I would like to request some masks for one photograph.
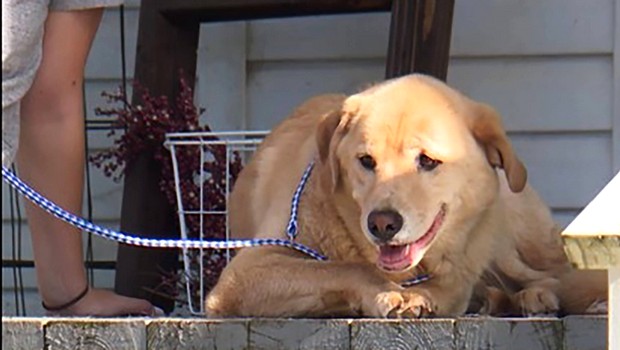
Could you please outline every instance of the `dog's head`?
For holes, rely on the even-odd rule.
[[[325,117],[319,125],[316,133],[319,154],[326,173],[322,180],[329,190],[349,196],[358,204],[361,214],[360,225],[367,238],[379,248],[379,267],[389,271],[402,271],[417,265],[431,247],[440,245],[465,246],[470,229],[497,198],[499,182],[494,167],[502,168],[512,191],[519,192],[525,187],[526,170],[514,153],[502,127],[499,115],[489,106],[470,100],[438,80],[420,75],[412,75],[382,83],[348,98],[341,109]]]

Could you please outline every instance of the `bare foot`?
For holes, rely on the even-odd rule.
[[[73,305],[65,309],[57,311],[47,311],[48,316],[56,315],[59,316],[95,316],[104,317],[134,315],[147,316],[153,317],[156,316],[163,316],[163,311],[145,300],[123,296],[108,290],[98,289],[90,289],[83,298]]]

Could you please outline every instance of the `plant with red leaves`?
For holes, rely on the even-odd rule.
[[[177,207],[174,176],[170,152],[164,146],[166,133],[211,131],[208,125],[200,125],[199,118],[205,109],[199,109],[194,105],[192,89],[184,78],[180,78],[180,91],[173,106],[166,96],[153,97],[147,90],[135,83],[134,89],[140,94],[141,104],[133,105],[128,101],[124,92],[120,89],[113,93],[103,92],[102,94],[113,107],[95,109],[96,115],[114,118],[114,126],[107,136],[116,137],[113,148],[98,153],[90,157],[90,161],[107,176],[118,182],[122,178],[126,165],[132,162],[141,153],[150,152],[161,167],[160,188],[172,206]],[[177,146],[178,173],[183,207],[188,210],[200,210],[200,191],[203,190],[202,211],[224,211],[226,203],[226,176],[230,177],[231,187],[242,167],[241,159],[237,153],[232,153],[229,164],[229,175],[226,174],[226,145]],[[199,280],[202,276],[206,293],[214,286],[226,262],[224,251],[206,250],[202,255],[204,269],[201,274],[192,272],[192,276],[185,276],[180,272],[174,276],[163,276],[161,287],[166,290],[155,291],[179,300],[177,286],[189,278],[191,289],[189,297],[197,304],[204,300],[204,295],[200,295]],[[185,218],[189,237],[200,238],[201,231],[206,239],[225,239],[225,215],[187,214]],[[192,270],[198,272],[199,268],[200,251],[189,251]],[[201,164],[201,148],[205,155]]]

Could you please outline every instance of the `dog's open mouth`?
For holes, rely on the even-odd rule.
[[[378,262],[379,267],[388,271],[403,271],[416,264],[420,261],[425,250],[435,238],[440,227],[444,219],[446,211],[445,204],[442,204],[440,209],[431,225],[424,235],[414,242],[406,244],[396,245],[390,245],[388,244],[380,246],[380,252]]]

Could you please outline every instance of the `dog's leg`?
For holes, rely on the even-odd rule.
[[[514,314],[526,316],[540,314],[554,314],[560,309],[560,302],[556,292],[559,285],[559,280],[553,277],[549,271],[539,271],[533,269],[523,261],[516,249],[503,255],[501,259],[497,259],[496,263],[499,269],[509,278],[523,288],[510,296]]]
[[[214,317],[247,316],[278,317],[323,316],[337,315],[342,316],[365,316],[378,317],[411,315],[409,295],[398,285],[384,278],[375,268],[368,264],[332,261],[322,262],[305,258],[285,248],[271,247],[258,247],[241,250],[225,269],[218,283],[206,299],[207,316]]]

